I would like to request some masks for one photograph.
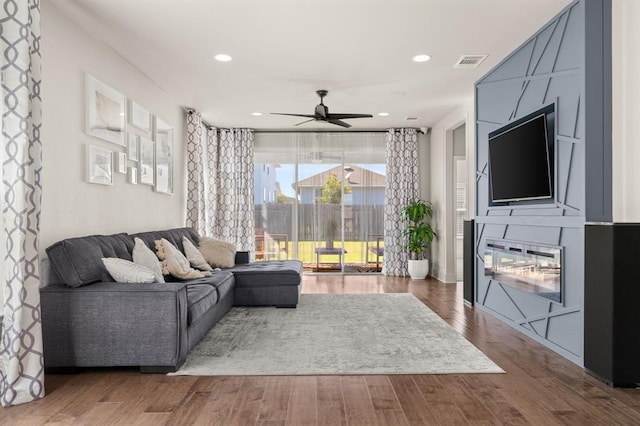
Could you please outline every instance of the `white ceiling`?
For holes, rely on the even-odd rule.
[[[144,73],[178,104],[199,110],[208,123],[222,127],[248,127],[256,129],[290,129],[303,119],[267,114],[273,112],[311,114],[318,101],[315,90],[330,90],[325,102],[331,112],[373,114],[375,118],[346,120],[356,129],[382,129],[390,127],[431,127],[449,113],[473,97],[473,84],[568,4],[571,0],[50,0],[61,10],[88,31],[104,41]],[[453,69],[460,55],[489,54],[478,69]],[[328,124],[308,123],[294,129],[342,129]],[[413,63],[410,58],[419,53],[431,54],[431,62]],[[212,58],[216,53],[226,53],[234,57],[230,63],[219,63]],[[378,112],[389,112],[389,117],[377,117]],[[261,117],[253,117],[251,112],[263,112]],[[407,116],[420,118],[415,121],[405,121]]]

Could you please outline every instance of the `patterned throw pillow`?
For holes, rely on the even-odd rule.
[[[150,269],[146,267],[124,259],[114,258],[102,258],[102,261],[106,269],[116,282],[127,283],[155,283],[156,281],[155,273]]]
[[[207,271],[212,271],[213,269],[206,261],[205,259],[198,249],[187,237],[183,236],[182,241],[185,254],[186,257],[189,261],[192,267],[200,270]]]
[[[204,237],[200,239],[198,248],[206,261],[213,267],[230,268],[235,265],[235,256],[236,250],[234,245],[230,243],[212,238],[208,237]]]
[[[163,238],[160,240],[155,240],[157,257],[162,261],[162,273],[165,275],[171,275],[180,279],[194,279],[212,276],[211,272],[207,271],[199,271],[192,268],[187,258],[174,246],[167,240]]]
[[[161,283],[165,282],[162,272],[161,263],[156,255],[139,237],[134,238],[135,244],[132,254],[133,262],[151,269],[155,274],[156,278],[156,282]]]

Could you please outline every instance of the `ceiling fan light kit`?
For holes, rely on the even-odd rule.
[[[320,103],[315,108],[314,114],[303,114],[281,113],[270,113],[274,115],[282,115],[309,118],[309,119],[294,125],[297,126],[312,121],[321,122],[325,122],[346,128],[350,128],[351,125],[342,120],[357,118],[371,118],[374,116],[370,114],[344,113],[329,113],[329,109],[323,102],[323,98],[328,95],[328,90],[317,90],[316,93],[320,98]]]

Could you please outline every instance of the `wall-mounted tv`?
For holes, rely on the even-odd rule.
[[[554,124],[553,108],[545,108],[511,123],[489,134],[488,146],[489,150],[489,164],[490,198],[492,205],[510,205],[514,202],[553,199],[554,179],[553,153],[551,141],[553,137],[553,129],[548,128]]]

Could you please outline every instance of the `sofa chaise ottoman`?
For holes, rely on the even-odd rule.
[[[191,280],[147,284],[114,282],[102,263],[102,258],[114,257],[131,261],[135,237],[140,238],[152,249],[156,240],[164,238],[184,253],[182,238],[186,237],[197,246],[200,236],[189,227],[167,230],[134,234],[96,235],[63,240],[47,248],[48,259],[43,259],[41,266],[41,302],[45,368],[59,368],[117,366],[137,366],[143,372],[164,372],[175,371],[182,365],[188,353],[225,314],[233,305],[295,307],[299,297],[302,266],[299,261],[279,261],[260,263],[248,263],[248,253],[236,252],[236,267],[214,272],[212,276]]]

